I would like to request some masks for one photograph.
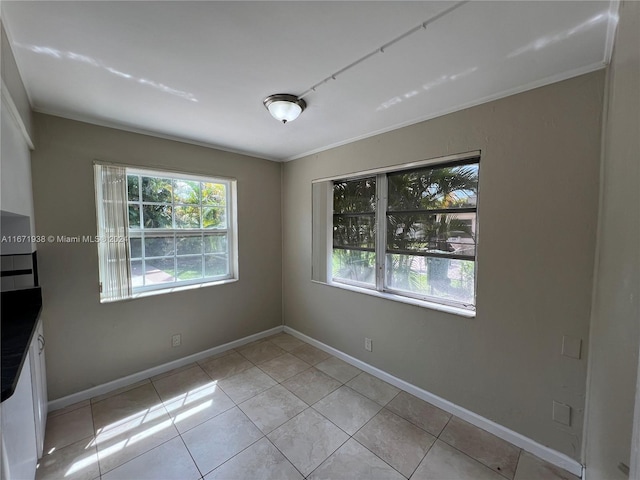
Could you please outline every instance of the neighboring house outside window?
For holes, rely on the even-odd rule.
[[[475,307],[476,250],[478,226],[477,215],[479,154],[438,163],[430,162],[395,167],[370,173],[363,172],[347,177],[318,183],[331,189],[326,201],[317,201],[318,190],[314,188],[314,210],[324,202],[331,211],[327,226],[332,232],[331,244],[327,246],[331,252],[326,269],[318,268],[323,262],[314,251],[314,269],[322,272],[321,276],[315,275],[313,279],[338,286],[342,285],[370,290],[377,294],[389,294],[390,298],[406,297],[430,304],[442,304],[473,311]],[[314,241],[323,246],[321,235],[314,231]],[[323,224],[315,219],[314,229]]]

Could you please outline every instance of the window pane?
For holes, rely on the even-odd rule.
[[[130,250],[131,258],[141,258],[142,256],[142,240],[139,238],[130,238]]]
[[[139,177],[136,175],[127,175],[128,193],[128,201],[139,201]]]
[[[375,249],[375,218],[373,214],[370,215],[362,215],[352,216],[334,215],[333,234],[333,242],[334,246],[348,246]]]
[[[202,201],[203,205],[207,205],[226,206],[226,185],[223,184],[202,182]]]
[[[338,182],[334,182],[333,191],[333,203],[334,213],[362,213],[375,211],[376,193],[376,184],[375,177]]]
[[[223,207],[204,207],[203,210],[203,228],[227,228],[226,219],[226,209]]]
[[[375,252],[360,251],[340,249],[333,249],[332,268],[332,279],[338,281],[343,280],[369,284],[375,287]]]
[[[196,181],[180,180],[174,180],[173,185],[174,203],[191,204],[200,204],[200,182]]]
[[[209,277],[214,276],[228,275],[228,262],[227,255],[223,254],[215,254],[213,255],[205,255],[205,276]]]
[[[177,274],[178,280],[190,280],[200,278],[203,276],[202,271],[202,266],[203,258],[200,254],[199,256],[179,257],[177,259],[177,267],[178,265]]]
[[[128,205],[129,217],[129,226],[133,228],[139,228],[140,226],[140,213],[139,206],[130,204]]]
[[[388,210],[414,210],[452,208],[475,207],[477,199],[478,169],[478,164],[451,167],[427,168],[388,174]]]
[[[175,228],[200,228],[200,224],[201,208],[198,206],[175,206]]]
[[[156,257],[174,255],[174,237],[170,236],[152,237],[148,236],[144,238],[145,252],[145,257]]]
[[[142,177],[142,200],[148,202],[172,203],[172,183],[170,179],[153,177]]]
[[[150,259],[146,259],[145,281],[145,285],[175,282],[174,273],[174,257],[170,258]]]
[[[397,290],[470,304],[474,303],[474,284],[475,262],[473,261],[407,255],[387,254],[386,282],[388,287]]]
[[[227,234],[208,234],[204,236],[204,249],[205,253],[227,253]]]
[[[142,171],[128,168],[127,181],[128,214],[130,231],[128,240],[131,257],[132,283],[136,292],[154,289],[170,288],[183,283],[208,282],[212,278],[230,277],[231,261],[229,240],[233,234],[230,230],[235,219],[230,210],[231,195],[235,194],[234,181],[214,178],[193,181],[191,176],[159,171]],[[205,272],[209,279],[205,280]]]
[[[387,214],[387,250],[413,250],[423,252],[440,253],[475,256],[475,235],[476,213],[444,214],[433,214],[417,213],[415,214]]]
[[[131,279],[132,287],[138,287],[143,286],[143,282],[144,278],[143,272],[142,261],[131,261]]]
[[[196,236],[178,236],[176,240],[177,255],[192,254],[202,254],[203,241],[201,234]]]
[[[143,205],[144,224],[144,228],[172,228],[172,207],[165,205]]]

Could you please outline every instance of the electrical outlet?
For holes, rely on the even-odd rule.
[[[172,340],[171,343],[172,347],[177,347],[181,345],[181,335],[179,334],[177,334],[172,336]]]
[[[366,338],[365,336],[365,350],[371,352],[372,350],[372,341],[370,338]]]

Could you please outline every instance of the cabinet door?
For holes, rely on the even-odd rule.
[[[41,338],[41,346],[39,352],[40,374],[40,396],[42,417],[41,419],[43,430],[43,435],[46,425],[48,410],[48,397],[47,382],[45,356],[45,340],[42,322],[41,320],[38,332],[39,338]]]
[[[44,360],[44,351],[45,343],[43,333],[42,321],[39,321],[30,349],[32,379],[33,399],[33,407],[35,423],[35,433],[38,459],[43,456],[44,436],[46,427],[47,407],[46,374]]]
[[[1,414],[2,428],[3,457],[7,464],[3,466],[3,472],[8,480],[13,479],[31,479],[35,478],[37,458],[35,439],[35,428],[33,410],[33,399],[30,355],[27,355],[15,390],[12,396],[2,402],[2,410]]]

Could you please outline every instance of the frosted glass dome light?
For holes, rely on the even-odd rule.
[[[275,94],[265,98],[263,103],[270,113],[275,119],[284,123],[295,120],[302,112],[306,107],[306,102],[302,99],[294,95],[286,94]]]

